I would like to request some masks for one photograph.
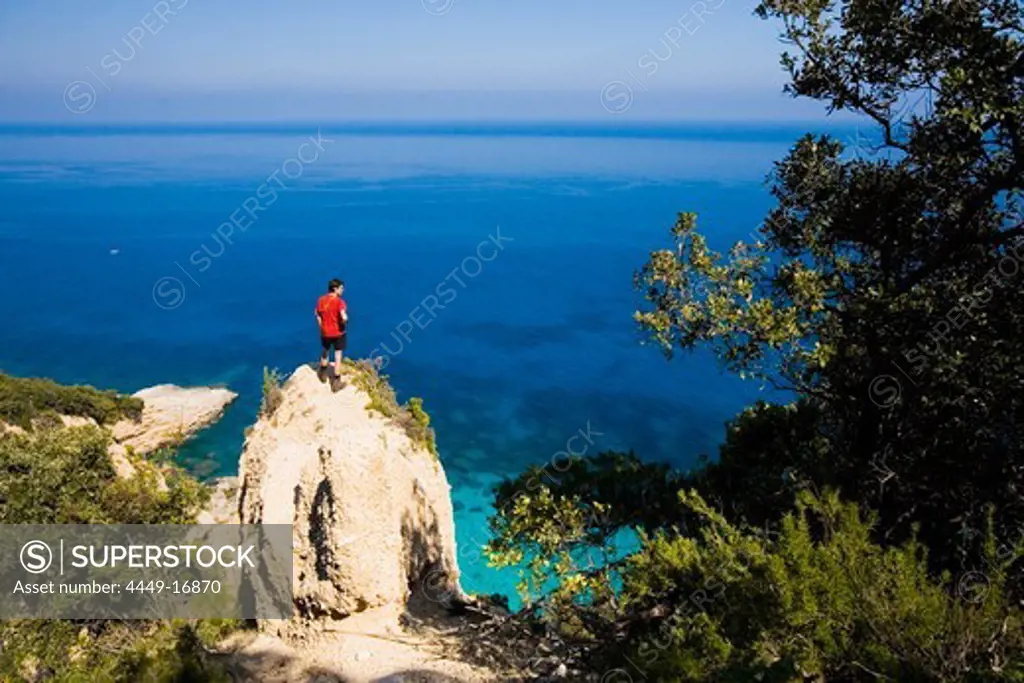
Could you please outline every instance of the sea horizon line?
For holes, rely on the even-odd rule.
[[[871,130],[871,124],[814,120],[769,121],[759,120],[698,121],[655,121],[604,122],[591,120],[537,120],[477,121],[457,120],[384,121],[350,120],[320,121],[295,119],[291,120],[253,121],[212,120],[182,123],[172,122],[122,122],[118,121],[83,123],[50,122],[0,122],[0,136],[21,135],[81,135],[104,136],[147,135],[276,135],[307,134],[312,128],[327,134],[356,135],[407,136],[568,137],[591,137],[665,139],[765,138],[788,139],[807,133],[822,134],[845,134],[856,129]]]

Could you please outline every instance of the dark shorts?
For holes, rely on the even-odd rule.
[[[337,351],[345,352],[347,345],[347,334],[342,334],[341,336],[335,337],[321,337],[322,348],[326,352],[330,351],[332,347]]]

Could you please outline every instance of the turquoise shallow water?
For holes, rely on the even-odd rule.
[[[346,131],[325,127],[316,160],[289,165],[317,127],[292,126],[266,129],[0,129],[0,365],[5,371],[132,391],[155,383],[226,384],[242,394],[223,421],[183,449],[185,461],[203,475],[234,474],[245,428],[256,417],[263,366],[293,369],[319,352],[311,310],[328,277],[339,275],[347,281],[351,356],[365,356],[384,345],[394,353],[387,371],[402,397],[421,395],[434,420],[442,459],[453,488],[463,579],[469,590],[512,592],[515,575],[489,570],[480,554],[494,483],[530,464],[547,462],[582,430],[591,438],[573,442],[575,450],[629,449],[686,467],[701,453],[713,454],[725,421],[763,389],[722,375],[709,357],[699,353],[666,361],[655,348],[643,347],[630,316],[640,302],[631,278],[650,250],[664,246],[677,211],[693,209],[719,249],[750,233],[770,203],[762,179],[800,129],[729,129],[577,130],[570,127],[388,129],[380,126]],[[224,239],[215,231],[281,169],[275,202]],[[480,245],[501,231],[503,249],[480,248],[489,261],[474,261]],[[446,305],[425,315],[422,302],[433,293]]]

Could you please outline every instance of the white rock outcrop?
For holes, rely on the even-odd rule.
[[[111,426],[110,430],[115,442],[126,448],[131,448],[138,453],[148,453],[164,447],[177,445],[218,420],[230,404],[237,398],[237,394],[225,388],[207,387],[181,387],[167,384],[149,387],[132,395],[144,401],[143,413],[140,420],[122,420]]]
[[[271,416],[262,416],[248,434],[239,467],[239,507],[242,523],[294,524],[293,590],[297,616],[307,619],[340,618],[382,606],[405,605],[413,591],[424,589],[427,598],[440,602],[462,596],[456,559],[454,525],[449,483],[437,458],[421,445],[414,443],[402,427],[366,407],[371,397],[354,382],[358,370],[348,369],[347,386],[335,393],[304,365],[283,385],[280,404]]]

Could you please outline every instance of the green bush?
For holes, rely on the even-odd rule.
[[[142,416],[143,400],[134,397],[122,395],[112,391],[102,391],[86,386],[62,386],[48,379],[30,378],[16,378],[0,372],[0,420],[30,430],[35,419],[46,414],[59,414],[91,418],[100,424],[110,424],[123,418],[138,419]]]
[[[438,455],[434,430],[430,426],[430,418],[423,406],[423,400],[418,397],[411,397],[404,407],[402,417],[399,421],[413,442],[423,445],[436,459]]]
[[[412,397],[405,405],[399,404],[394,390],[391,386],[386,375],[380,374],[375,364],[369,360],[354,361],[350,359],[345,359],[345,364],[353,374],[355,385],[370,396],[370,401],[365,408],[369,411],[374,411],[392,420],[405,431],[413,443],[423,447],[437,459],[438,455],[434,430],[430,426],[430,418],[424,408],[422,398]]]
[[[81,427],[20,434],[0,434],[0,523],[11,524],[138,523],[188,523],[209,497],[207,488],[179,469],[169,465],[156,466],[141,458],[135,458],[136,475],[126,479],[118,477],[107,450],[110,444],[109,434],[97,427]],[[159,482],[162,476],[167,489],[162,491]]]
[[[386,376],[379,373],[376,366],[369,360],[356,361],[346,358],[343,363],[353,374],[355,386],[368,394],[371,402],[365,407],[369,411],[374,411],[388,418],[393,418],[397,416],[401,409],[394,390],[388,382]]]
[[[118,477],[109,454],[110,436],[99,427],[78,427],[0,434],[0,523],[7,524],[135,524],[190,524],[208,498],[208,489],[179,468],[165,462],[156,463],[127,453],[136,474],[129,479]],[[0,620],[0,681],[44,680],[67,683],[139,681],[225,683],[231,679],[208,653],[207,647],[226,631],[238,626],[237,622],[218,620],[132,621]]]
[[[1003,681],[1024,681],[1024,614],[1008,602],[1004,591],[1008,562],[993,560],[982,580],[985,590],[964,591],[964,584],[953,585],[950,575],[930,576],[924,547],[915,541],[885,549],[872,541],[873,516],[866,520],[855,504],[841,502],[833,492],[817,497],[805,492],[799,494],[795,512],[786,515],[777,536],[735,527],[695,494],[681,494],[681,502],[703,522],[696,535],[660,533],[646,540],[642,551],[631,558],[625,571],[621,613],[629,620],[641,615],[659,615],[632,620],[634,631],[624,650],[653,680],[676,681]]]
[[[277,369],[270,369],[265,367],[263,371],[262,394],[260,411],[261,415],[268,417],[272,416],[283,401],[283,394],[282,389],[283,377]]]

